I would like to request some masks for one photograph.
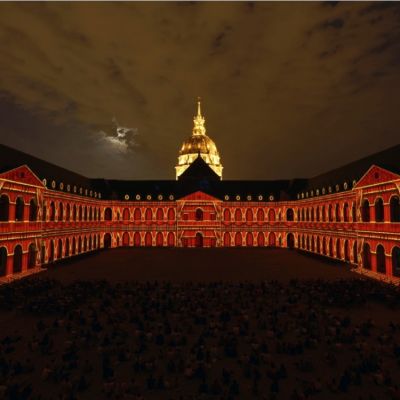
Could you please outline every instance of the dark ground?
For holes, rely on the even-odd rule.
[[[367,400],[400,399],[398,384],[400,377],[400,296],[397,288],[357,276],[346,264],[328,262],[291,251],[276,249],[154,249],[119,249],[100,252],[58,265],[48,271],[0,288],[0,399],[186,399],[344,399]]]
[[[71,263],[66,269],[63,265],[48,272],[48,277],[65,282],[71,282],[76,279],[105,279],[111,282],[119,282],[129,280],[145,281],[150,280],[166,280],[176,282],[190,281],[201,282],[224,281],[251,281],[255,282],[272,279],[284,282],[293,279],[345,279],[354,276],[347,264],[315,258],[307,255],[283,249],[251,249],[241,248],[223,249],[215,248],[203,249],[143,248],[135,249],[129,248],[101,252]]]

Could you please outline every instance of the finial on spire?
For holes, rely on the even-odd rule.
[[[201,114],[201,101],[200,97],[198,97],[197,106],[197,114],[194,118],[193,136],[194,135],[205,135],[206,130],[204,125],[205,121],[204,117]]]
[[[196,98],[198,99],[197,103],[198,105],[197,116],[200,116],[201,118],[201,99],[200,97]]]

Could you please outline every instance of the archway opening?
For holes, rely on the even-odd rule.
[[[287,236],[287,246],[289,249],[293,249],[295,245],[295,241],[293,233],[288,233]]]
[[[371,256],[370,247],[368,243],[364,243],[363,247],[363,251],[362,255],[363,259],[363,268],[367,269],[371,269]]]
[[[197,232],[195,238],[195,246],[198,247],[203,247],[203,235],[199,232]]]
[[[395,246],[392,251],[392,270],[393,276],[398,277],[400,277],[400,247]]]
[[[7,250],[5,247],[1,247],[0,250],[0,276],[5,276],[7,272]]]
[[[20,273],[22,270],[22,249],[21,245],[17,245],[14,249],[13,264],[13,273]]]
[[[376,251],[377,268],[377,272],[386,274],[386,260],[384,248],[382,245],[378,245]]]
[[[105,233],[104,236],[103,240],[104,242],[104,248],[106,249],[110,248],[112,243],[111,242],[111,234],[109,233]]]
[[[37,251],[36,246],[33,242],[29,245],[28,254],[28,269],[34,268],[36,264]]]

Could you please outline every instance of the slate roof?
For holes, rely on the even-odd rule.
[[[40,179],[47,178],[47,188],[53,179],[56,183],[56,188],[59,188],[59,183],[64,182],[64,192],[67,185],[80,187],[101,193],[101,199],[108,199],[123,200],[127,194],[130,200],[139,200],[136,195],[140,195],[140,200],[147,200],[149,195],[153,201],[161,200],[158,196],[162,196],[162,200],[178,199],[199,190],[222,200],[247,201],[250,195],[252,201],[257,201],[261,195],[263,200],[288,200],[297,198],[299,193],[331,186],[340,185],[340,190],[344,190],[343,183],[348,182],[348,189],[352,188],[352,180],[359,180],[366,171],[374,164],[396,173],[400,173],[400,145],[395,146],[315,177],[308,179],[261,181],[248,180],[244,181],[232,180],[219,180],[218,175],[208,167],[208,165],[199,157],[181,176],[179,180],[129,180],[91,179],[7,146],[0,144],[0,173],[27,164]]]

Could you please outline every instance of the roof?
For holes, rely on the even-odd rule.
[[[218,175],[204,160],[199,153],[197,157],[190,165],[180,176],[178,179],[181,181],[188,180],[199,180],[203,179],[214,180],[220,181],[221,179]]]
[[[306,188],[303,190],[320,189],[325,188],[327,191],[329,187],[334,188],[338,185],[342,191],[346,182],[349,189],[354,186],[353,182],[357,182],[367,171],[372,165],[376,165],[396,173],[400,173],[400,144],[370,155],[325,173],[321,174],[309,179]]]
[[[337,184],[341,185],[340,190],[344,189],[343,183],[348,182],[348,188],[352,187],[353,180],[358,181],[372,165],[377,165],[396,173],[400,173],[400,144],[375,154],[366,157],[310,179],[276,180],[263,181],[245,180],[219,180],[217,173],[216,175],[200,156],[181,176],[180,180],[125,180],[91,179],[7,146],[0,144],[0,172],[4,172],[25,164],[41,179],[47,179],[47,186],[51,187],[51,180],[56,182],[55,188],[59,189],[59,183],[63,182],[64,192],[69,184],[72,192],[75,185],[79,188],[83,188],[83,195],[86,189],[101,193],[101,199],[109,199],[122,200],[129,196],[129,200],[167,200],[178,199],[197,191],[202,191],[221,200],[253,201],[262,200],[286,200],[295,199],[300,192],[331,187],[334,188]]]

